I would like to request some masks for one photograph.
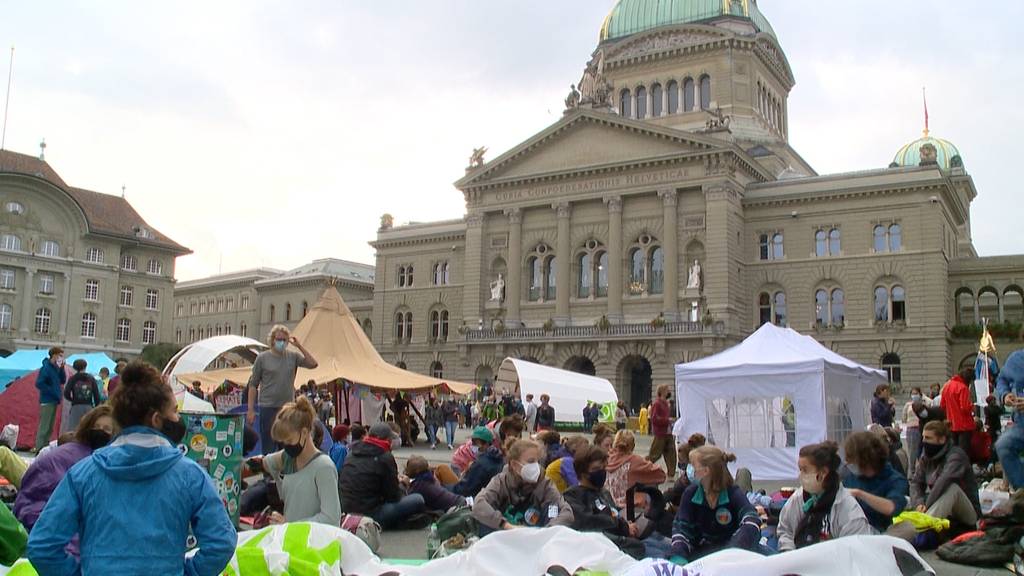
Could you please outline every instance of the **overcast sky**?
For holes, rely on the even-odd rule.
[[[381,213],[392,212],[397,223],[457,218],[464,213],[463,197],[451,184],[462,176],[472,147],[487,145],[492,158],[559,119],[569,84],[578,80],[612,0],[479,0],[185,1],[23,2],[0,0],[0,45],[17,46],[6,148],[37,155],[40,138],[47,138],[47,159],[70,185],[116,194],[126,184],[128,198],[149,223],[196,252],[178,260],[177,277],[184,280],[262,265],[288,269],[316,258],[333,257],[373,263],[371,247]],[[789,102],[791,143],[821,174],[887,166],[897,149],[922,133],[921,86],[927,86],[932,132],[957,144],[980,193],[973,205],[974,241],[981,255],[1024,253],[1024,235],[1019,234],[1022,189],[1014,173],[1020,167],[1024,47],[1016,30],[1024,17],[1024,2],[1005,2],[994,10],[955,0],[761,0],[759,5],[776,30],[798,80]],[[1,54],[0,67],[6,80],[7,53]]]

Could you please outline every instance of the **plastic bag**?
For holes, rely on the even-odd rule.
[[[19,426],[15,424],[7,424],[0,433],[0,445],[4,445],[13,450],[15,450],[17,446],[17,442],[20,430]]]

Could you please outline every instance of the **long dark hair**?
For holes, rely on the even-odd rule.
[[[839,454],[838,443],[827,441],[822,443],[805,446],[800,449],[799,457],[807,459],[818,469],[827,468],[828,472],[823,482],[823,492],[811,508],[804,515],[795,530],[794,539],[797,548],[801,548],[821,541],[823,532],[831,532],[831,527],[826,525],[826,521],[834,503],[840,484],[838,470],[841,464]],[[810,497],[804,492],[803,502],[795,504],[803,505]]]

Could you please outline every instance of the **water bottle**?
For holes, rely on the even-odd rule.
[[[426,548],[428,560],[433,560],[441,545],[440,538],[439,539],[437,524],[435,523],[430,526],[427,541]]]

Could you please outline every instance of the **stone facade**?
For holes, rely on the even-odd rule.
[[[47,348],[57,344],[72,352],[103,351],[116,358],[138,355],[146,344],[170,341],[175,258],[190,252],[149,226],[124,198],[67,186],[43,159],[0,150],[0,245],[0,347],[6,351],[27,348]]]
[[[787,97],[795,82],[784,53],[775,38],[733,19],[662,27],[600,44],[580,85],[584,94],[570,94],[563,119],[493,160],[471,166],[455,186],[465,195],[467,212],[461,220],[397,226],[386,216],[375,240],[374,342],[385,358],[413,370],[481,384],[491,380],[503,357],[518,357],[607,377],[634,408],[649,400],[653,386],[673,381],[674,364],[706,356],[738,342],[767,320],[810,334],[839,353],[867,365],[885,368],[902,388],[943,382],[977,343],[958,330],[954,293],[969,286],[971,294],[998,293],[1003,319],[1019,318],[1024,257],[978,258],[970,238],[970,204],[978,193],[961,159],[820,176],[789,146]],[[581,87],[610,84],[610,103]],[[1000,345],[999,359],[1021,344],[1018,338]]]
[[[293,329],[315,303],[328,285],[334,285],[368,333],[372,333],[371,315],[374,280],[374,267],[335,259],[322,259],[289,271],[264,268],[220,275],[202,279],[178,283],[174,292],[174,341],[183,344],[222,334],[240,335],[263,341],[273,325],[282,324]]]

